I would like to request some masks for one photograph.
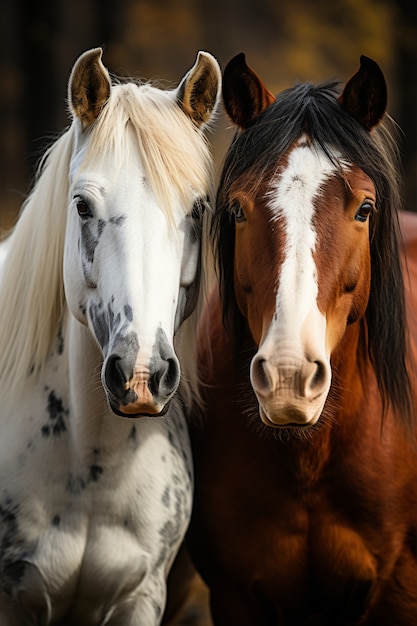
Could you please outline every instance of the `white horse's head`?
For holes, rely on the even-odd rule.
[[[84,53],[75,64],[69,82],[69,101],[73,117],[74,139],[70,170],[71,197],[68,212],[64,259],[64,279],[65,295],[71,311],[78,321],[90,328],[103,354],[102,381],[112,411],[126,417],[163,414],[180,383],[180,364],[174,349],[174,335],[182,323],[194,310],[199,289],[202,217],[212,179],[211,159],[203,131],[212,118],[218,101],[220,84],[220,71],[216,60],[208,53],[200,52],[194,65],[175,90],[164,91],[147,84],[112,84],[107,71],[101,61],[101,48]]]

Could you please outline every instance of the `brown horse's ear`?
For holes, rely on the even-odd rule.
[[[359,122],[369,131],[379,123],[385,112],[387,104],[387,88],[383,73],[376,62],[369,58],[362,55],[360,58],[360,68],[347,83],[339,99],[340,104]]]
[[[252,125],[260,114],[275,101],[275,97],[265,86],[260,77],[246,64],[245,53],[240,53],[229,61],[224,71],[222,88],[224,105],[227,113],[233,123],[242,129],[245,129]]]
[[[70,75],[68,92],[70,108],[73,116],[79,118],[82,124],[83,128],[87,128],[96,120],[107,101],[110,95],[111,83],[109,75],[107,70],[101,62],[102,52],[102,48],[97,48],[88,51],[81,55],[76,62]]]
[[[195,64],[183,78],[180,83],[177,89],[177,102],[187,116],[188,115],[198,127],[208,123],[211,119],[217,107],[220,96],[221,80],[221,73],[219,65],[215,58],[210,53],[203,51],[199,51]]]

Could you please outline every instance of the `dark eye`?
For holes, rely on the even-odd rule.
[[[372,203],[368,201],[365,201],[359,208],[356,213],[355,216],[355,220],[362,222],[366,222],[367,219],[372,211],[373,207]]]
[[[190,215],[193,220],[197,220],[201,219],[204,214],[206,206],[206,202],[200,199],[194,203],[193,208]]]
[[[231,208],[231,212],[236,222],[239,223],[246,221],[246,218],[241,205],[238,201],[234,201]]]
[[[92,217],[93,214],[91,208],[89,204],[85,199],[80,196],[76,196],[75,199],[76,207],[78,214],[81,219],[86,219]]]

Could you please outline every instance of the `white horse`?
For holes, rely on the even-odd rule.
[[[45,155],[39,177],[9,238],[3,243],[0,300],[0,626],[65,625],[153,626],[161,622],[166,596],[166,578],[188,524],[192,499],[192,466],[188,436],[181,409],[193,371],[192,343],[201,265],[202,215],[213,177],[212,160],[204,132],[215,111],[219,97],[220,69],[214,58],[203,51],[175,90],[161,90],[148,84],[112,84],[101,59],[101,48],[83,54],[74,65],[68,86],[72,124]]]

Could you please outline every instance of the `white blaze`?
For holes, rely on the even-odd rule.
[[[272,183],[269,194],[270,198],[271,221],[284,218],[286,237],[285,252],[279,278],[279,287],[276,300],[276,313],[272,326],[279,325],[279,332],[285,342],[300,339],[306,320],[313,315],[323,329],[324,318],[317,308],[317,296],[318,292],[317,273],[313,255],[316,247],[316,233],[313,225],[314,201],[318,195],[322,186],[335,172],[335,167],[321,149],[302,140],[290,153],[287,167],[280,174],[278,180]]]

